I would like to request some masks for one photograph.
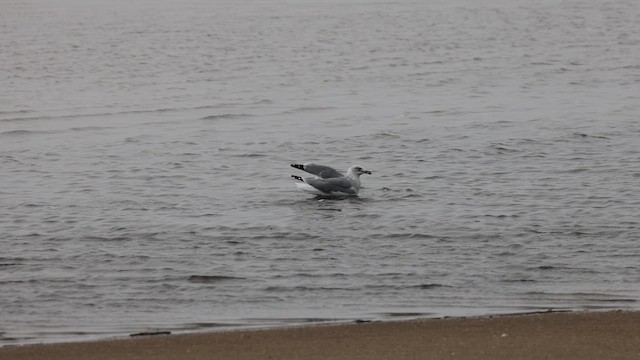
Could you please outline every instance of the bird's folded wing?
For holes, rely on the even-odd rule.
[[[344,177],[344,175],[332,168],[328,166],[313,164],[305,164],[301,169],[305,171],[318,176],[324,179],[333,178],[337,178]]]
[[[325,193],[340,192],[350,194],[355,194],[356,192],[353,188],[353,184],[349,180],[345,178],[313,179],[305,178],[305,182],[317,189]]]

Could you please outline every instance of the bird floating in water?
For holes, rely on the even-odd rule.
[[[295,179],[299,181],[296,185],[298,189],[320,195],[344,195],[357,196],[361,186],[360,175],[365,174],[371,174],[371,171],[365,170],[359,166],[353,166],[348,169],[346,176],[334,169],[328,166],[313,164],[309,163],[307,164],[291,164],[292,167],[302,170],[311,174],[316,175],[315,177],[303,177],[295,175],[290,175]]]

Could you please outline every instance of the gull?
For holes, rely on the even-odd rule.
[[[307,164],[290,164],[293,167],[307,172],[317,176],[313,177],[303,177],[295,175],[290,175],[295,179],[299,181],[296,185],[298,189],[320,195],[349,195],[354,196],[358,194],[361,184],[360,179],[360,175],[365,174],[371,174],[371,171],[365,170],[359,166],[351,166],[347,171],[347,176],[328,166],[313,164],[309,163]]]

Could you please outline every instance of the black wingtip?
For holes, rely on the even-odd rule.
[[[302,170],[304,170],[304,165],[302,164],[291,164],[291,167],[296,168]]]
[[[291,175],[291,177],[297,180],[302,181],[303,181],[302,177],[295,175]]]

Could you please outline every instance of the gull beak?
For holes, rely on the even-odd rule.
[[[372,172],[368,170],[363,170],[363,174],[372,174]]]

